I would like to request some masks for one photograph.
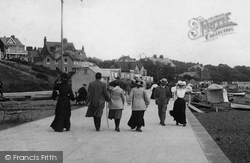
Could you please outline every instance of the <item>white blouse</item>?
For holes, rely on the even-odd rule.
[[[192,88],[189,86],[182,87],[176,86],[174,87],[172,87],[171,90],[174,94],[174,99],[180,98],[184,98],[186,92],[192,92]]]

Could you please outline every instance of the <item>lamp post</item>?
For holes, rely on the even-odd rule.
[[[64,72],[63,67],[63,0],[61,0],[61,71]]]
[[[64,71],[63,68],[63,5],[64,1],[62,0],[61,1],[61,71],[63,72]]]

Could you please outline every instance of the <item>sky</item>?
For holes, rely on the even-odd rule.
[[[151,57],[155,54],[158,56],[162,55],[167,58],[184,62],[188,62],[199,63],[205,65],[209,64],[217,66],[220,64],[226,64],[231,67],[238,66],[250,66],[250,12],[249,8],[250,4],[250,0],[142,0],[64,0],[63,7],[63,16],[61,14],[61,0],[0,0],[0,21],[1,19],[0,37],[15,35],[25,46],[43,47],[43,41],[45,36],[48,41],[61,42],[61,17],[63,17],[63,36],[70,42],[74,43],[76,49],[80,49],[84,46],[87,57],[95,57],[104,60],[109,60],[116,59],[124,55],[128,55],[132,58],[138,59],[145,57]],[[197,29],[190,27],[190,21],[197,19],[207,21],[211,24],[216,23],[224,28],[208,31],[211,33],[206,33],[208,28],[200,23]],[[219,31],[221,33],[216,36],[208,38],[206,34],[210,35]],[[198,31],[197,38],[190,34],[193,30]],[[215,21],[219,19],[228,21],[221,22]],[[226,24],[229,22],[233,23],[236,25]],[[205,34],[201,33],[202,28]]]

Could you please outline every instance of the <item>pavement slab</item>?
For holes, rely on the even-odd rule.
[[[127,123],[131,114],[131,108],[125,105],[120,125],[120,132],[115,131],[114,121],[106,119],[107,112],[104,110],[102,120],[101,131],[96,132],[94,127],[93,118],[85,118],[87,107],[83,107],[76,110],[72,111],[71,122],[71,130],[68,132],[55,132],[49,127],[54,117],[50,117],[43,119],[23,124],[0,132],[1,141],[0,146],[0,151],[63,151],[63,162],[66,163],[149,163],[195,163],[205,163],[221,161],[230,162],[213,141],[209,139],[211,145],[203,144],[204,140],[198,137],[197,134],[203,137],[208,135],[192,114],[187,108],[187,117],[188,123],[185,128],[181,125],[177,126],[168,112],[173,106],[173,100],[170,100],[167,113],[166,122],[166,126],[159,125],[159,120],[156,106],[153,99],[145,113],[145,127],[142,128],[142,132],[131,130]],[[198,129],[196,133],[191,123],[195,123],[194,127]],[[213,156],[213,148],[215,152]]]

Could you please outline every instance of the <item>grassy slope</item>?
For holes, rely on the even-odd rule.
[[[31,91],[35,91],[46,90],[46,86],[43,85],[48,85],[48,89],[49,89],[49,85],[53,84],[53,82],[55,79],[55,77],[50,76],[48,81],[45,81],[36,77],[35,74],[38,72],[33,71],[31,67],[31,66],[19,64],[20,63],[15,63],[15,66],[11,66],[0,63],[0,80],[3,81],[4,85],[3,86],[3,92],[8,92]]]

